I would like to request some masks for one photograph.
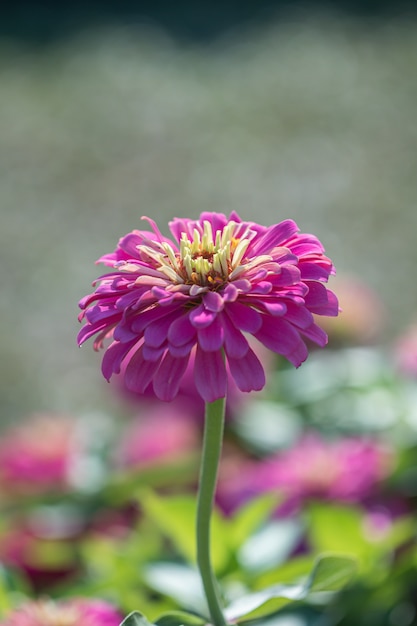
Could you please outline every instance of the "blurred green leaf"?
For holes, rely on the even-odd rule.
[[[198,466],[198,456],[194,453],[177,460],[168,462],[159,462],[147,467],[137,468],[110,476],[108,484],[102,489],[102,495],[113,504],[119,504],[128,501],[136,489],[142,487],[147,487],[156,488],[174,486],[178,489],[178,486],[189,484],[191,479],[197,476]]]
[[[290,585],[278,584],[258,592],[244,596],[233,603],[226,611],[227,619],[234,621],[246,621],[261,618],[273,614],[290,602],[303,600],[312,592],[324,591],[333,592],[340,590],[352,577],[356,570],[356,562],[353,558],[342,555],[326,555],[320,557],[316,562],[314,567],[307,579]]]
[[[162,562],[149,565],[144,569],[144,577],[148,585],[154,590],[175,600],[179,606],[185,607],[203,614],[208,614],[206,602],[200,577],[197,570],[187,565],[167,562]]]
[[[279,504],[281,500],[280,496],[275,493],[267,493],[253,499],[239,508],[235,513],[229,522],[230,528],[230,545],[235,551],[266,521]]]
[[[329,591],[338,591],[348,583],[353,577],[357,569],[357,560],[345,556],[333,555],[328,555],[321,558],[317,561],[310,576],[310,580],[308,584],[308,592]]]
[[[332,552],[350,554],[359,559],[360,568],[367,568],[373,565],[376,554],[382,551],[377,544],[370,543],[366,538],[363,531],[363,512],[352,505],[348,506],[314,503],[308,507],[307,516],[309,522],[308,527],[309,540],[315,553]]]
[[[137,611],[134,611],[128,615],[119,626],[152,626],[150,622],[146,618],[143,614]]]
[[[276,585],[258,592],[244,596],[235,601],[226,609],[225,614],[228,620],[233,621],[244,621],[262,618],[276,612],[290,602],[303,599],[306,594],[305,584],[301,583],[292,585]]]
[[[190,613],[182,611],[171,611],[160,616],[154,623],[158,626],[201,626],[206,623],[207,620],[197,615]]]
[[[10,595],[10,584],[11,580],[8,571],[0,564],[0,616],[4,616],[11,608],[12,605]]]
[[[265,571],[274,567],[286,560],[299,542],[303,529],[301,523],[297,520],[291,519],[283,520],[273,520],[261,528],[254,534],[248,537],[238,551],[237,557],[239,562],[244,569],[253,572]]]
[[[253,582],[253,586],[256,591],[271,586],[278,580],[284,583],[292,583],[299,580],[303,577],[307,577],[314,566],[315,558],[311,555],[302,555],[304,556],[294,557],[270,571],[260,573]]]
[[[195,496],[181,495],[160,497],[149,490],[144,490],[139,493],[139,501],[145,512],[155,523],[165,537],[169,538],[182,556],[193,565],[196,561],[195,529],[196,523],[196,500]],[[212,560],[214,569],[218,571],[222,569],[228,561],[230,556],[230,549],[228,543],[228,530],[226,522],[222,519],[218,511],[214,511],[211,519],[212,545]]]

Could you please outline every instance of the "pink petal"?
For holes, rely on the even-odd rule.
[[[207,212],[203,212],[200,216],[199,221],[202,225],[205,220],[211,223],[214,240],[217,230],[222,231],[227,224],[230,220],[223,214],[219,213]]]
[[[101,324],[97,324],[93,325],[91,324],[86,324],[79,332],[77,338],[77,342],[79,346],[80,346],[92,336],[108,327],[110,329],[111,327],[105,319]]]
[[[196,333],[196,329],[191,323],[189,317],[189,311],[179,317],[174,321],[172,323],[168,331],[168,340],[172,345],[176,346],[180,346],[194,340]]]
[[[223,326],[218,316],[217,316],[209,326],[198,330],[198,342],[202,349],[210,352],[218,350],[222,347],[224,339],[224,331]]]
[[[173,322],[177,319],[179,311],[175,310],[169,314],[149,324],[145,329],[144,334],[145,343],[152,347],[159,347],[166,341],[168,332]]]
[[[292,220],[286,220],[268,228],[263,236],[256,241],[251,250],[251,255],[260,255],[268,253],[276,247],[281,245],[291,237],[298,232],[298,225]]]
[[[190,313],[189,318],[193,326],[199,329],[204,328],[210,325],[213,321],[216,316],[214,312],[206,310],[203,305],[200,305],[194,309]]]
[[[135,343],[135,341],[128,344],[115,341],[107,348],[104,354],[101,367],[104,378],[109,381],[113,373],[119,373],[120,371],[121,364],[124,358]]]
[[[303,360],[307,357],[307,350],[305,345],[300,336],[299,332],[288,322],[279,318],[274,318],[264,315],[263,320],[262,327],[258,332],[254,334],[256,338],[268,348],[279,354],[283,355],[296,366],[300,365]]]
[[[140,338],[137,333],[132,332],[130,328],[124,324],[120,323],[115,328],[113,335],[114,339],[119,342],[124,343],[128,343],[134,339],[138,340]]]
[[[172,345],[168,345],[168,349],[172,356],[178,358],[180,358],[189,355],[194,346],[196,345],[195,340],[192,341],[179,346]]]
[[[261,363],[251,348],[249,348],[245,356],[237,359],[228,357],[228,363],[230,370],[230,372],[238,388],[243,392],[258,391],[262,389],[265,385],[265,374]]]
[[[328,340],[328,337],[325,331],[324,331],[317,325],[314,322],[311,326],[301,331],[303,335],[323,348],[327,344]]]
[[[299,267],[293,265],[281,266],[281,272],[268,278],[275,287],[280,286],[286,286],[293,285],[299,282],[301,278],[301,273]]]
[[[239,291],[233,283],[228,283],[224,289],[222,293],[223,301],[226,302],[231,302],[235,301],[238,297],[239,293]]]
[[[161,347],[156,347],[148,346],[147,344],[143,344],[143,357],[145,361],[160,361],[166,350],[166,344]]]
[[[247,305],[239,303],[241,302],[227,303],[226,312],[236,327],[245,332],[254,333],[262,326],[262,318],[259,312]]]
[[[164,307],[149,308],[149,309],[136,312],[133,318],[131,323],[131,327],[132,331],[138,334],[142,333],[148,325],[158,320],[167,316],[171,312],[178,309],[178,305],[176,305],[171,308],[171,311]]]
[[[308,281],[307,284],[309,290],[305,297],[305,301],[306,305],[311,312],[319,315],[334,316],[338,316],[338,301],[334,293],[326,288],[322,283],[314,281]]]
[[[243,357],[247,352],[249,347],[249,343],[242,333],[234,324],[228,315],[223,315],[221,319],[224,329],[224,345],[227,356],[236,359]]]
[[[317,262],[301,262],[299,268],[300,266],[301,276],[302,280],[327,280],[331,269],[331,267],[324,267]]]
[[[292,252],[299,257],[303,257],[304,256],[313,253],[321,254],[324,252],[324,248],[318,239],[313,235],[298,235],[292,242],[288,244]]]
[[[224,307],[224,302],[222,298],[219,293],[213,291],[209,291],[204,294],[203,299],[203,303],[206,310],[217,313],[221,311]]]
[[[181,381],[189,360],[189,356],[181,358],[175,358],[168,352],[165,356],[153,380],[153,388],[156,395],[160,400],[168,402],[174,399],[178,393],[179,388]]]
[[[299,328],[304,329],[309,328],[314,321],[313,316],[304,304],[297,304],[291,301],[286,301],[287,309],[285,316],[285,319],[291,323]]]
[[[138,235],[138,231],[134,231],[119,239],[119,247],[127,254],[129,258],[138,259],[139,255],[137,246],[143,243],[143,237]]]
[[[259,301],[260,305],[265,308],[267,312],[274,316],[282,316],[286,314],[287,308],[286,304],[282,301],[265,298]]]
[[[143,356],[143,346],[141,346],[130,359],[126,367],[124,374],[126,387],[130,390],[139,393],[143,393],[153,378],[159,366],[160,361],[155,361],[145,360]]]
[[[204,352],[198,345],[196,353],[194,369],[194,378],[198,392],[205,402],[212,402],[218,399],[226,396],[227,386],[227,378],[226,371],[221,352]]]
[[[254,285],[254,286],[251,290],[251,294],[260,294],[265,295],[271,292],[272,288],[272,286],[271,282],[267,281],[261,281]]]

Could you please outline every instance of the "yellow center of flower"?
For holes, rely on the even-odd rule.
[[[234,277],[233,274],[238,267],[251,241],[243,238],[238,239],[233,236],[237,224],[231,220],[222,231],[217,231],[214,236],[210,222],[204,221],[202,234],[194,228],[192,241],[188,237],[187,233],[183,232],[179,243],[179,253],[174,251],[171,245],[165,242],[159,244],[163,251],[157,251],[146,246],[140,246],[140,251],[158,263],[157,270],[162,273],[175,284],[181,284],[196,285],[204,288],[209,287],[214,288],[223,284]],[[142,282],[139,277],[138,282]]]
[[[186,233],[182,233],[180,244],[180,255],[170,255],[169,246],[164,245],[171,264],[186,284],[196,284],[202,286],[214,286],[222,284],[228,280],[233,270],[240,262],[250,242],[246,239],[237,239],[232,236],[236,225],[231,221],[221,232],[217,231],[214,238],[210,222],[206,221],[203,224],[203,233],[201,237],[198,230],[194,229],[192,242],[190,241]]]
[[[272,256],[268,255],[261,255],[243,260],[252,238],[234,236],[237,223],[231,220],[222,231],[218,230],[213,236],[212,227],[209,221],[204,221],[202,232],[195,227],[191,240],[186,232],[181,233],[178,252],[168,243],[155,241],[138,245],[137,249],[142,259],[148,263],[150,267],[146,269],[142,267],[141,274],[135,279],[135,284],[153,284],[163,274],[174,286],[183,285],[190,285],[194,291],[199,290],[215,289],[237,278],[247,271],[261,265],[270,272],[278,272],[280,267],[276,264],[271,264]],[[115,263],[115,267],[125,272],[139,273],[138,266],[131,262],[120,261]],[[245,233],[251,237],[254,233],[248,229]]]

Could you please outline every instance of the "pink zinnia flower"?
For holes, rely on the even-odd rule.
[[[315,434],[311,433],[302,438],[294,448],[287,451],[265,464],[262,483],[266,485],[269,475],[270,486],[278,487],[288,494],[299,498],[318,497],[348,502],[357,502],[370,495],[378,483],[387,476],[392,467],[392,452],[382,443],[357,437],[345,438],[338,440],[328,441]]]
[[[0,489],[11,495],[41,492],[46,490],[67,488],[69,483],[69,470],[74,454],[74,420],[61,415],[40,413],[31,416],[23,422],[4,431],[0,438]]]
[[[60,602],[47,599],[28,601],[10,613],[3,622],[3,626],[118,626],[123,618],[122,614],[107,602],[96,599],[81,599],[76,598]]]
[[[286,497],[287,509],[296,506],[311,498],[344,502],[362,502],[374,494],[378,485],[392,471],[394,459],[393,451],[382,442],[356,437],[350,437],[332,441],[328,441],[313,433],[308,433],[294,447],[260,461],[248,464],[240,474],[219,485],[219,496],[221,501],[228,501],[232,507],[262,492],[275,491],[282,493]]]
[[[123,435],[117,454],[118,465],[125,467],[142,467],[162,462],[174,462],[195,452],[198,447],[200,436],[198,426],[194,420],[184,414],[179,406],[162,404],[150,405],[143,418],[139,417],[130,424]]]
[[[295,221],[287,220],[270,227],[242,221],[237,214],[203,213],[198,220],[175,219],[169,224],[173,239],[164,238],[153,221],[146,217],[153,231],[134,231],[122,238],[115,252],[101,257],[100,261],[112,267],[114,271],[99,278],[97,290],[80,302],[81,316],[86,322],[78,337],[79,344],[96,334],[95,349],[101,348],[106,338],[113,339],[103,358],[102,370],[107,381],[125,365],[124,375],[127,387],[142,394],[151,383],[157,397],[165,401],[171,401],[177,394],[192,351],[195,346],[194,378],[197,390],[206,403],[226,396],[227,379],[224,355],[231,375],[239,389],[246,392],[263,389],[265,382],[264,369],[244,334],[251,334],[263,345],[288,359],[296,367],[308,357],[304,337],[324,347],[328,335],[315,324],[313,314],[336,316],[338,312],[337,298],[323,285],[335,269],[316,236],[299,234]]]

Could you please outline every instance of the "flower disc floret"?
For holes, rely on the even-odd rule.
[[[312,235],[299,234],[297,225],[290,219],[269,227],[243,221],[235,214],[203,213],[198,220],[175,218],[170,224],[172,240],[163,236],[153,221],[145,217],[152,230],[136,230],[121,238],[115,251],[98,260],[113,268],[113,272],[101,276],[95,283],[96,290],[80,302],[80,319],[86,322],[78,337],[79,344],[96,335],[94,349],[102,348],[106,339],[111,341],[103,357],[102,370],[106,380],[123,369],[126,387],[141,394],[151,386],[158,399],[170,401],[177,395],[180,382],[190,360],[194,359],[194,381],[200,395],[208,403],[225,396],[227,383],[226,366],[241,391],[261,390],[265,384],[264,369],[247,339],[251,335],[270,350],[282,355],[297,367],[308,357],[306,338],[324,347],[328,337],[317,325],[313,314],[334,316],[339,313],[336,296],[324,285],[335,270],[318,239]]]

